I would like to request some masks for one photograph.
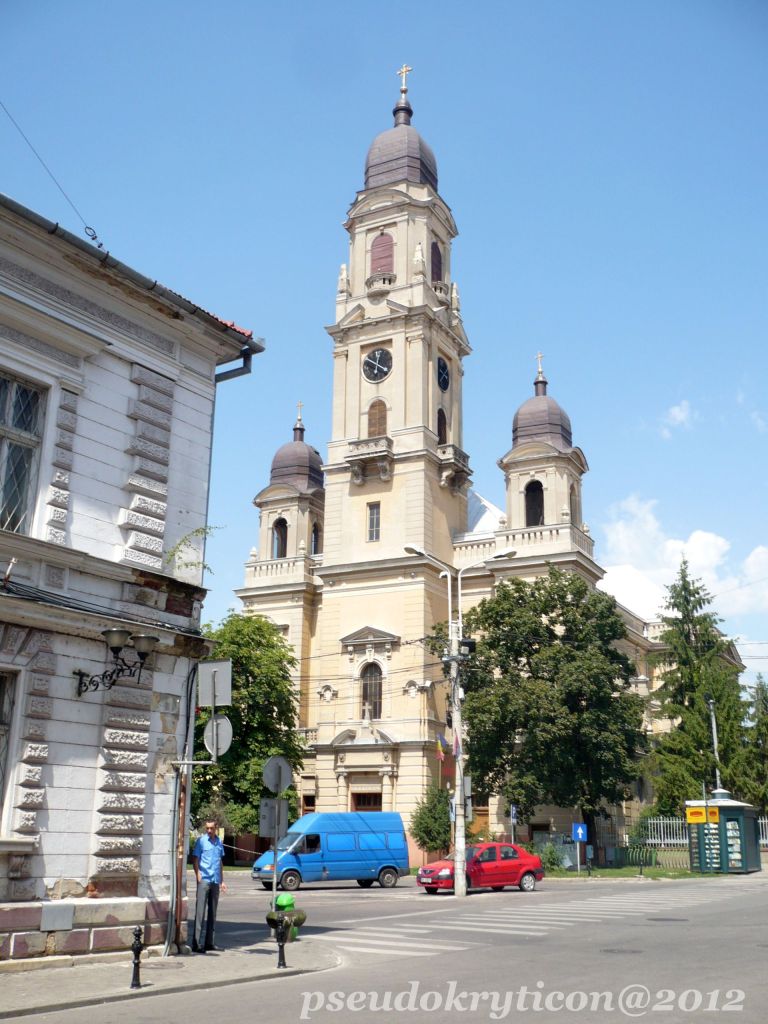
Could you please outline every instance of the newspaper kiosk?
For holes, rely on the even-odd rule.
[[[686,801],[686,819],[688,824],[690,865],[692,871],[707,873],[747,873],[761,870],[758,817],[756,809],[749,804],[731,799],[730,794],[724,790],[715,790],[709,800]]]

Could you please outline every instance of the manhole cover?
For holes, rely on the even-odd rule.
[[[645,920],[656,922],[687,922],[689,919],[684,918],[672,917],[650,917]]]
[[[639,949],[615,948],[605,948],[600,950],[600,952],[610,954],[628,955],[633,954],[641,954],[644,952]]]

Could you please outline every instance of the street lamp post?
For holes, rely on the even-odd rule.
[[[463,574],[470,569],[483,565],[490,561],[515,556],[515,549],[507,548],[463,567],[457,572],[451,567],[430,555],[422,549],[411,544],[404,547],[406,553],[421,556],[441,569],[440,577],[446,577],[448,589],[449,638],[449,653],[448,657],[453,731],[456,738],[454,745],[455,771],[454,796],[454,893],[457,898],[466,896],[466,854],[463,752],[461,748],[462,732],[460,673],[460,648],[463,626],[461,583]],[[452,588],[454,573],[457,579],[458,617],[454,622],[452,610]]]
[[[718,737],[716,720],[714,708],[716,703],[712,697],[706,697],[706,702],[709,708],[711,725],[715,765],[716,791],[722,790],[719,766]]]

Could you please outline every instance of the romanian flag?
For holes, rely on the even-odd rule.
[[[436,749],[437,757],[441,762],[445,760],[445,755],[443,747],[442,737],[438,735],[436,742]]]

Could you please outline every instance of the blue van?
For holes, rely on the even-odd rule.
[[[325,880],[356,880],[361,887],[371,887],[375,881],[387,888],[396,886],[399,879],[409,873],[408,846],[400,813],[378,812],[340,812],[336,813],[310,813],[299,818],[277,845],[278,884],[285,890],[296,890],[303,883]],[[252,869],[252,878],[261,882],[267,890],[273,886],[273,851],[267,851],[256,860]]]

